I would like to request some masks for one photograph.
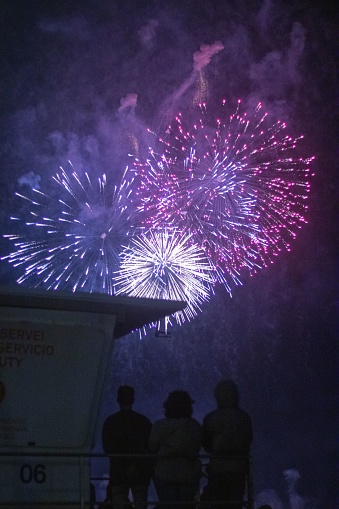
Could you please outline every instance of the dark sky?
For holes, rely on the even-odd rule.
[[[242,406],[252,415],[255,437],[253,446],[254,486],[258,502],[271,502],[273,509],[335,508],[335,406],[336,402],[335,359],[336,236],[337,147],[336,142],[336,49],[334,44],[337,13],[334,2],[266,0],[149,1],[137,0],[28,1],[3,0],[0,7],[1,83],[0,168],[1,234],[11,232],[9,216],[20,207],[14,192],[25,188],[21,177],[48,187],[52,175],[70,159],[79,172],[89,171],[119,179],[136,140],[141,145],[147,141],[145,128],[158,129],[175,112],[189,105],[200,89],[215,109],[223,97],[232,102],[240,98],[249,106],[261,100],[273,119],[281,118],[286,121],[292,134],[306,136],[302,148],[304,155],[315,156],[306,225],[299,233],[290,253],[282,253],[273,265],[250,278],[243,277],[243,285],[235,288],[232,299],[222,287],[193,322],[174,328],[171,339],[147,337],[141,341],[132,335],[118,341],[112,360],[112,370],[105,395],[102,417],[112,410],[117,385],[123,382],[135,384],[137,394],[137,408],[155,419],[162,415],[162,403],[169,391],[178,388],[188,389],[195,400],[195,416],[200,420],[213,406],[213,387],[221,377],[233,377],[240,387]],[[201,74],[193,75],[193,55],[204,44],[211,45],[220,40],[224,48],[216,53]],[[19,272],[3,260],[0,266],[0,284],[14,285]],[[2,239],[0,255],[7,254],[11,246]],[[135,101],[128,108],[124,99]]]

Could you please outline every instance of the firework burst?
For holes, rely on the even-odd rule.
[[[135,160],[133,170],[138,182],[138,192],[135,196],[137,208],[142,215],[144,225],[152,223],[159,228],[166,224],[192,236],[193,241],[202,248],[214,266],[219,280],[231,291],[231,282],[239,284],[241,272],[247,271],[252,274],[269,263],[283,249],[290,250],[290,242],[296,235],[297,230],[305,223],[304,215],[307,208],[306,202],[309,191],[310,164],[313,158],[296,157],[296,146],[302,137],[294,138],[285,133],[286,124],[279,121],[273,125],[269,123],[267,114],[262,112],[262,105],[258,104],[251,116],[241,112],[240,100],[235,112],[228,116],[225,100],[218,118],[212,118],[204,104],[200,105],[198,118],[194,117],[196,111],[187,116],[179,114],[163,138],[157,138],[159,150],[150,149],[150,156],[145,163]]]
[[[162,299],[185,300],[188,307],[174,315],[177,323],[181,324],[185,321],[195,317],[203,302],[209,299],[210,291],[215,280],[212,268],[201,249],[192,243],[190,234],[183,234],[174,230],[164,229],[160,230],[151,230],[131,238],[129,246],[122,252],[119,273],[115,278],[116,287],[116,294],[125,294],[130,296]]]
[[[69,173],[62,169],[53,178],[55,189],[51,195],[34,188],[29,195],[15,194],[29,206],[29,221],[20,217],[11,217],[18,228],[19,234],[5,235],[16,247],[6,258],[14,267],[24,267],[24,274],[16,281],[35,287],[116,294],[161,299],[185,300],[188,304],[185,310],[174,315],[178,324],[195,317],[211,294],[216,281],[221,282],[231,294],[233,284],[240,284],[244,273],[252,274],[272,261],[284,249],[290,250],[290,243],[304,223],[309,190],[310,166],[313,157],[298,157],[297,146],[302,137],[294,138],[286,133],[286,125],[282,122],[270,123],[260,103],[251,114],[241,113],[241,101],[230,116],[224,101],[218,118],[212,118],[204,104],[187,115],[179,114],[162,138],[157,137],[158,149],[150,148],[146,162],[135,158],[131,167],[125,172],[120,185],[109,191],[105,174],[94,183],[87,173],[81,179],[74,169]]]
[[[24,266],[24,274],[16,281],[20,284],[24,283],[32,287],[43,287],[47,289],[62,289],[75,291],[102,292],[113,295],[113,276],[119,265],[119,257],[122,243],[127,243],[126,238],[130,233],[133,215],[128,206],[132,183],[123,177],[120,185],[109,192],[105,175],[93,182],[86,172],[82,180],[74,170],[69,174],[63,168],[52,178],[56,187],[54,195],[48,195],[37,189],[32,189],[30,195],[16,194],[18,198],[28,203],[30,220],[15,217],[11,218],[22,233],[6,235],[14,244],[15,250],[4,258],[15,266]]]

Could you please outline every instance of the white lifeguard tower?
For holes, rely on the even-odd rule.
[[[102,294],[70,293],[31,290],[18,287],[0,287],[0,508],[26,507],[89,507],[89,455],[95,439],[96,424],[108,367],[115,340],[138,328],[185,308],[185,302],[125,297],[114,297]]]

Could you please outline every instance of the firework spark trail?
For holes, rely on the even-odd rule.
[[[201,85],[201,80],[204,81],[204,85],[207,89],[207,82],[203,78],[202,73],[204,69],[210,62],[213,56],[217,54],[217,53],[225,48],[221,41],[216,41],[210,45],[206,44],[202,44],[199,50],[193,53],[193,69],[190,75],[179,87],[173,94],[168,97],[160,108],[160,113],[158,125],[158,129],[166,127],[173,117],[178,102],[186,93],[193,84],[196,83]],[[192,101],[196,101],[195,97]]]
[[[32,190],[32,197],[17,193],[18,197],[26,201],[30,207],[31,222],[19,217],[12,217],[21,231],[24,224],[24,233],[4,235],[14,243],[15,250],[5,257],[14,266],[24,266],[25,273],[16,281],[20,284],[25,283],[33,287],[43,287],[47,289],[64,289],[101,292],[113,294],[113,276],[119,265],[119,257],[122,243],[126,243],[126,238],[131,232],[133,212],[129,208],[129,199],[133,182],[127,180],[124,175],[120,184],[110,194],[107,188],[107,180],[105,174],[94,183],[88,174],[82,180],[74,170],[69,174],[63,169],[52,178],[58,187],[55,198],[36,189]]]
[[[234,113],[227,115],[224,100],[221,115],[216,119],[211,117],[205,104],[200,105],[198,122],[190,120],[195,116],[177,115],[174,124],[168,127],[165,138],[157,138],[160,150],[150,149],[150,156],[145,163],[135,159],[133,169],[138,185],[138,191],[135,195],[136,207],[141,214],[145,225],[152,223],[157,227],[169,225],[191,235],[194,243],[201,247],[214,266],[219,279],[231,292],[231,282],[239,284],[241,272],[247,270],[251,275],[273,260],[282,249],[290,249],[290,239],[295,238],[297,230],[305,223],[304,214],[307,208],[306,202],[309,191],[310,164],[313,158],[295,157],[296,145],[302,137],[294,138],[285,133],[286,124],[280,121],[270,125],[266,114],[261,113],[262,105],[258,104],[252,115],[240,114],[241,104],[240,100]]]
[[[119,272],[115,279],[117,295],[122,294],[138,297],[145,297],[149,298],[183,300],[187,302],[187,308],[173,315],[179,324],[196,317],[202,303],[209,299],[210,293],[215,280],[212,268],[201,249],[192,243],[190,234],[182,235],[179,231],[163,229],[161,230],[150,230],[138,236],[131,238],[130,243],[121,254],[121,262]]]
[[[200,105],[199,116],[178,114],[173,125],[168,128],[164,137],[157,137],[160,150],[150,147],[148,160],[144,161],[135,158],[130,169],[126,169],[120,185],[110,195],[105,174],[94,183],[87,173],[82,179],[73,169],[69,173],[62,169],[53,178],[58,190],[51,196],[37,189],[32,189],[32,196],[16,193],[30,208],[31,221],[17,217],[11,218],[19,225],[20,233],[4,236],[14,243],[15,250],[4,258],[15,266],[22,266],[26,272],[16,281],[35,287],[104,292],[151,298],[186,300],[189,305],[184,311],[176,314],[174,319],[180,324],[196,316],[203,302],[209,298],[216,281],[221,282],[231,294],[233,284],[240,284],[245,271],[251,274],[274,260],[281,250],[290,248],[289,243],[303,224],[309,190],[310,164],[313,158],[294,157],[299,139],[286,135],[284,122],[269,124],[267,114],[261,114],[261,103],[250,116],[241,112],[240,100],[235,112],[227,116],[225,101],[219,119],[211,118],[205,104]],[[22,234],[22,224],[27,230]]]

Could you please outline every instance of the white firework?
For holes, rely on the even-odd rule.
[[[215,279],[212,266],[204,254],[203,250],[193,243],[189,234],[183,234],[177,230],[163,229],[165,230],[150,230],[138,236],[131,238],[130,244],[122,252],[119,272],[114,279],[116,295],[123,294],[136,297],[187,301],[187,307],[182,311],[175,313],[174,318],[180,324],[195,317],[201,309],[201,304],[209,298]]]

